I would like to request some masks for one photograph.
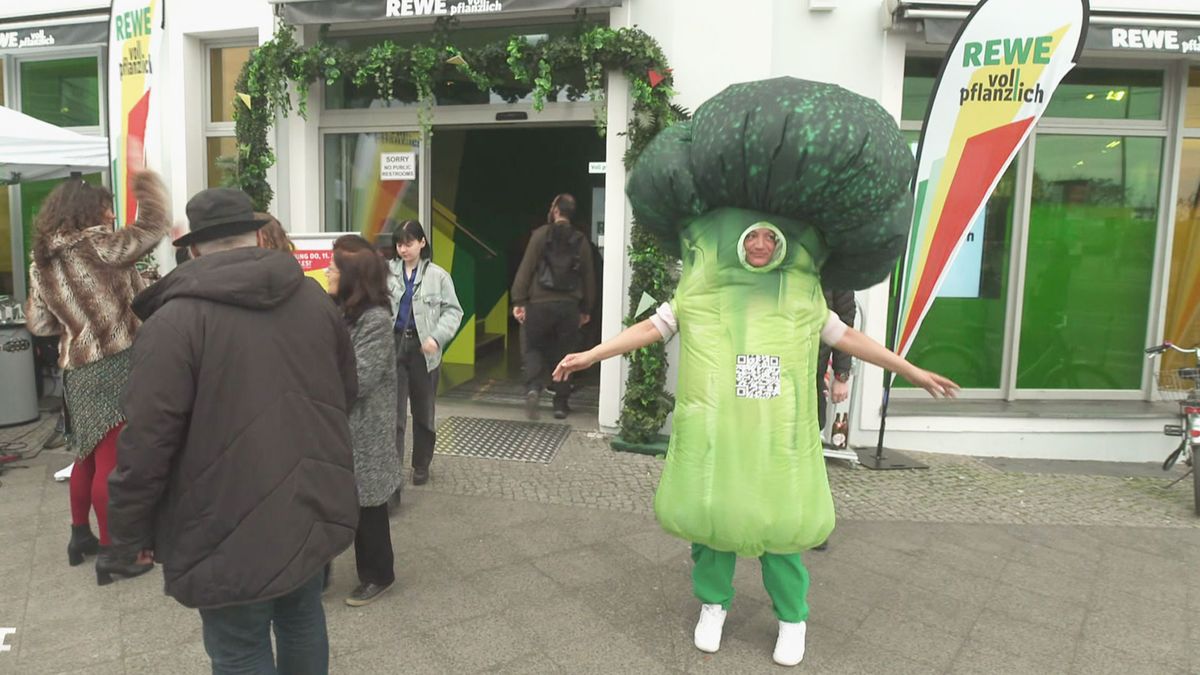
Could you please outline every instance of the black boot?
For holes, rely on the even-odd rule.
[[[99,548],[99,541],[91,531],[89,524],[77,525],[72,525],[71,537],[68,546],[68,557],[69,565],[74,566],[82,564],[86,555],[96,555]]]
[[[98,585],[107,585],[113,582],[112,574],[129,578],[138,576],[147,572],[154,567],[152,562],[141,564],[137,562],[136,558],[131,559],[116,555],[110,548],[101,546],[95,563]]]

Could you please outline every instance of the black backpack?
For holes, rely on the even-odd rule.
[[[549,228],[537,269],[537,282],[542,288],[560,292],[574,292],[582,286],[581,264],[582,234],[569,224],[552,224]]]

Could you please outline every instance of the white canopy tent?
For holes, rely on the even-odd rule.
[[[104,137],[83,135],[39,120],[6,107],[0,106],[0,184],[39,180],[66,176],[73,172],[94,172],[108,167],[108,140]]]

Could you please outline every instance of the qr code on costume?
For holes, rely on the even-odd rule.
[[[768,355],[754,355],[738,354],[736,364],[736,396],[741,398],[766,399],[780,396],[781,378],[780,357]]]

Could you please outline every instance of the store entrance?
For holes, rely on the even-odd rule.
[[[531,128],[523,126],[495,128],[437,128],[430,145],[431,211],[436,259],[451,261],[451,270],[466,319],[461,332],[447,351],[441,373],[439,394],[451,398],[516,404],[523,400],[524,386],[521,375],[520,325],[512,318],[509,292],[532,230],[545,223],[550,202],[558,193],[573,193],[579,205],[574,224],[595,244],[603,243],[604,175],[589,173],[589,163],[604,161],[606,145],[593,126],[562,126]],[[572,407],[594,407],[598,400],[598,369],[575,376]],[[580,332],[580,346],[584,349],[599,340],[600,253],[593,245],[598,297],[591,323]]]

